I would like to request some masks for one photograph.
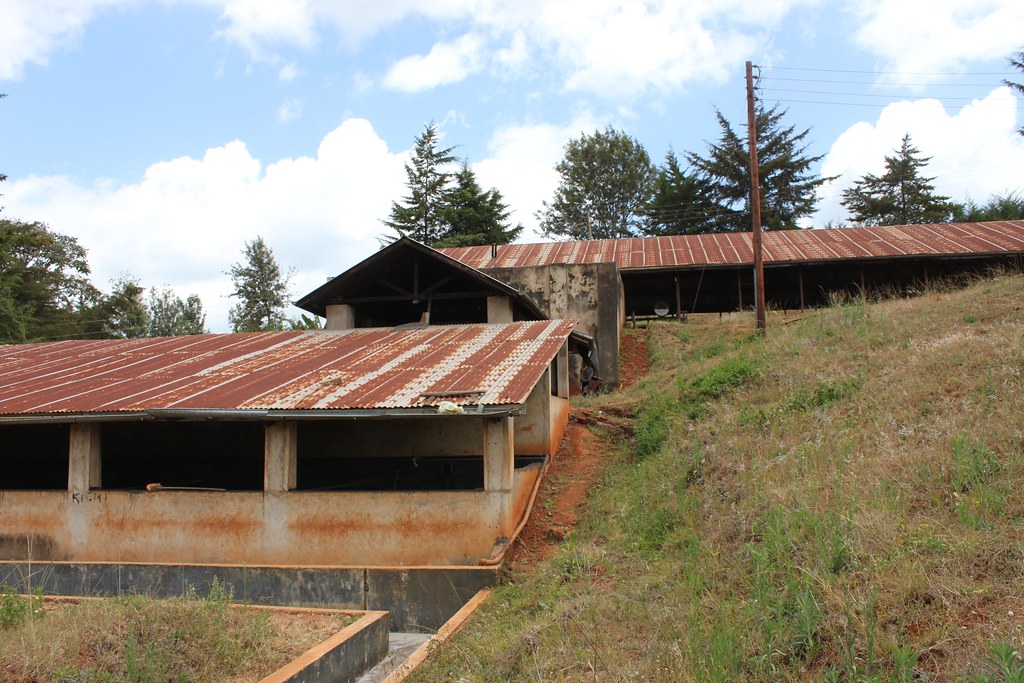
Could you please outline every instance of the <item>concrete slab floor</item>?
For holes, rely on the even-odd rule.
[[[379,664],[365,672],[361,677],[357,679],[355,683],[381,683],[418,648],[430,638],[432,634],[422,633],[394,632],[389,634],[389,652]]]

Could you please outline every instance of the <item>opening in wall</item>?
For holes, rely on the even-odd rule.
[[[43,425],[0,425],[0,490],[67,490],[69,469],[69,424],[47,424]]]
[[[144,490],[149,484],[173,487],[243,491],[259,491],[263,489],[264,471],[264,427],[258,422],[183,422],[110,423],[103,426],[101,441],[101,455],[102,489]]]

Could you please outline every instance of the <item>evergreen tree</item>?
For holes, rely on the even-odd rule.
[[[229,320],[234,332],[273,331],[285,329],[286,323],[285,311],[291,274],[284,276],[271,250],[260,236],[250,242],[246,242],[243,252],[243,262],[234,264],[229,271],[234,287],[231,296],[241,300],[229,310]]]
[[[782,125],[786,110],[779,110],[778,105],[766,110],[759,101],[755,112],[762,227],[769,230],[798,229],[798,219],[812,214],[815,209],[817,188],[832,178],[817,177],[810,172],[810,167],[825,156],[806,156],[808,145],[804,143],[811,129],[796,132],[795,127]],[[707,180],[711,198],[716,206],[708,226],[712,232],[741,232],[752,230],[750,157],[747,133],[740,136],[720,111],[716,109],[716,117],[722,133],[717,144],[709,144],[707,158],[691,152],[687,154],[687,162]]]
[[[149,316],[148,336],[154,337],[165,336],[177,336],[203,334],[207,332],[205,325],[206,317],[201,300],[197,294],[190,294],[184,301],[167,286],[159,290],[155,287],[150,290],[148,310]]]
[[[149,314],[143,299],[145,288],[141,287],[137,280],[126,274],[112,283],[112,291],[100,303],[97,308],[97,313],[101,326],[102,336],[117,339],[146,337],[149,327]]]
[[[523,229],[522,225],[511,227],[508,222],[509,210],[498,189],[482,190],[468,162],[463,161],[461,168],[454,176],[454,184],[447,193],[440,214],[445,227],[443,236],[432,244],[435,248],[495,244],[507,244],[515,240]]]
[[[423,133],[415,138],[415,146],[411,160],[405,166],[409,194],[400,202],[393,202],[388,220],[383,223],[396,232],[398,236],[407,236],[425,244],[433,244],[444,237],[446,232],[443,211],[452,175],[443,168],[457,160],[452,154],[453,147],[438,149],[439,135],[434,123],[429,123]],[[391,242],[395,238],[381,237],[382,245]]]
[[[1024,72],[1024,48],[1012,55],[1008,59],[1010,65],[1020,71]],[[1012,89],[1017,91],[1019,94],[1024,95],[1024,83],[1007,80],[1002,81]],[[1018,131],[1020,135],[1024,136],[1024,125]]]
[[[931,159],[919,157],[920,150],[913,146],[908,132],[903,138],[900,146],[895,155],[885,157],[885,172],[880,176],[868,173],[843,192],[841,204],[848,209],[853,224],[872,225],[896,225],[945,222],[950,219],[955,207],[947,197],[935,194],[932,178],[921,177],[920,172]]]
[[[710,196],[710,185],[703,176],[686,172],[680,166],[678,157],[670,150],[666,155],[665,164],[658,169],[651,198],[644,212],[644,223],[642,229],[644,234],[654,236],[688,234],[696,234],[710,231],[715,208]]]
[[[566,145],[564,156],[556,167],[560,177],[560,183],[551,202],[544,202],[544,209],[537,213],[545,236],[572,239],[602,239],[634,236],[640,228],[644,210],[653,188],[655,170],[644,147],[632,137],[610,127],[572,140]]]
[[[1016,220],[1024,220],[1024,195],[1017,191],[1010,191],[1005,193],[992,195],[984,204],[979,205],[969,198],[964,204],[955,205],[952,220],[956,222],[978,222]]]

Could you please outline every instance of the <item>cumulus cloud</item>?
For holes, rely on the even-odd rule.
[[[497,129],[488,143],[488,158],[471,164],[481,184],[485,188],[496,187],[512,210],[510,217],[512,224],[521,223],[526,229],[521,236],[522,241],[537,240],[539,223],[534,214],[542,208],[543,202],[552,199],[560,178],[554,168],[563,157],[565,144],[572,138],[600,129],[603,124],[588,112],[583,112],[566,125],[543,124],[510,126]]]
[[[403,193],[406,152],[392,153],[367,120],[349,118],[322,139],[315,157],[284,158],[264,167],[239,140],[206,151],[202,158],[183,157],[151,165],[138,183],[118,185],[102,181],[87,187],[65,177],[26,177],[5,187],[5,215],[46,221],[56,232],[74,235],[88,251],[94,281],[101,287],[125,271],[144,279],[143,286],[167,284],[182,296],[198,292],[209,312],[209,324],[215,331],[226,331],[231,283],[225,272],[240,259],[243,243],[260,235],[269,243],[283,268],[296,268],[292,294],[301,296],[373,252],[392,199]]]
[[[882,70],[897,72],[960,72],[969,61],[1003,58],[1020,46],[1021,28],[1024,24],[1024,4],[1018,0],[989,0],[985,2],[970,3],[959,0],[869,0],[851,5],[852,11],[862,22],[855,34],[856,44],[883,59]],[[892,74],[884,80],[899,81],[899,76]]]
[[[86,24],[99,12],[108,8],[129,4],[130,0],[8,0],[0,8],[0,80],[16,80],[21,78],[26,64],[46,65],[51,52],[78,39]]]
[[[1016,133],[1017,99],[1007,87],[999,87],[983,99],[974,101],[957,112],[949,113],[938,100],[927,99],[894,103],[886,107],[874,122],[860,121],[839,136],[823,162],[822,171],[824,176],[839,175],[838,179],[822,188],[819,211],[814,224],[819,227],[828,221],[846,221],[846,211],[840,204],[841,192],[867,173],[884,173],[884,156],[893,156],[904,134],[910,133],[913,145],[931,160],[922,173],[927,177],[934,177],[937,191],[962,203],[968,196],[981,203],[993,194],[1024,187],[1024,138]]]
[[[393,64],[384,78],[384,87],[409,92],[415,92],[429,89],[442,85],[458,82],[481,68],[481,53],[483,42],[480,37],[473,34],[466,34],[451,42],[443,42],[435,44],[428,54],[408,56]]]

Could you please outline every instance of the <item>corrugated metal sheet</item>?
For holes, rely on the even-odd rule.
[[[208,335],[126,340],[76,341],[0,346],[0,414],[135,412],[150,409],[259,410],[409,408],[435,405],[442,399],[422,394],[464,391],[467,395],[445,398],[458,404],[522,404],[574,327],[574,321],[555,320],[493,324],[434,326],[411,329],[364,329],[329,332],[322,331]]]
[[[782,231],[767,231],[762,236],[766,263],[796,262],[934,255],[961,255],[1024,252],[1024,221],[997,222]],[[497,259],[491,259],[491,246],[444,249],[444,253],[474,268],[520,267],[542,265],[614,262],[623,270],[715,265],[739,265],[753,262],[750,233],[712,234],[499,246]]]

